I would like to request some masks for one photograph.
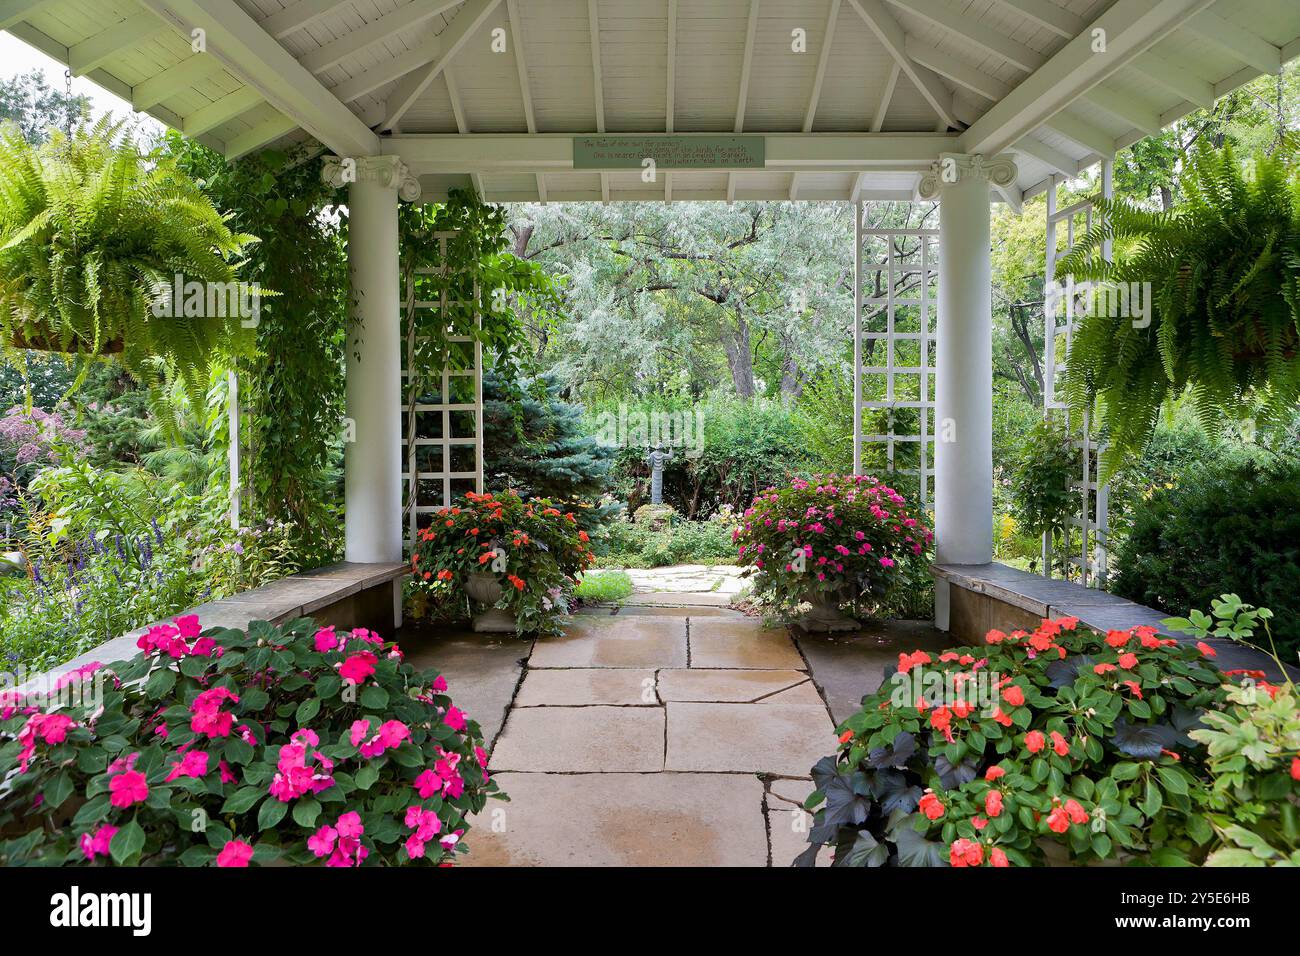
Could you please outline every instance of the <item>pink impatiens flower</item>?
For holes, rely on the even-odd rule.
[[[224,846],[216,858],[216,866],[226,868],[235,868],[248,867],[254,852],[253,846],[241,840],[230,840]]]
[[[340,675],[344,680],[356,685],[363,683],[367,678],[374,674],[377,656],[371,652],[365,651],[349,656],[342,664],[339,671]]]
[[[93,834],[89,832],[82,834],[79,840],[79,846],[87,861],[93,862],[97,856],[109,856],[111,840],[118,831],[118,827],[108,824],[102,824]]]
[[[221,709],[222,702],[226,700],[237,703],[240,697],[225,687],[214,687],[199,694],[190,706],[191,714],[191,729],[197,734],[203,734],[212,739],[229,736],[233,725],[233,713]]]
[[[308,847],[316,857],[321,858],[328,856],[333,850],[338,837],[338,830],[325,824],[319,828],[307,841]]]
[[[109,788],[111,795],[110,802],[112,806],[119,808],[125,808],[144,801],[148,796],[149,792],[146,779],[143,773],[133,770],[127,770],[110,778]]]
[[[172,764],[172,768],[164,782],[171,782],[180,777],[201,778],[207,773],[209,757],[208,753],[200,751],[189,751],[183,755],[181,760]]]
[[[342,643],[336,635],[334,626],[331,625],[318,630],[313,637],[314,649],[318,652],[324,653],[338,648]]]
[[[463,731],[466,726],[466,721],[464,713],[454,706],[450,706],[444,718],[444,722],[454,730]]]

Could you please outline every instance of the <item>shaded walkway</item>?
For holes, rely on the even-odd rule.
[[[787,866],[805,847],[810,817],[798,807],[811,790],[810,767],[836,747],[834,727],[881,678],[882,665],[896,661],[899,649],[942,646],[943,638],[926,625],[904,624],[858,634],[793,638],[785,628],[771,628],[736,611],[702,604],[714,595],[677,592],[670,597],[677,607],[636,606],[578,614],[563,636],[530,642],[476,635],[451,635],[404,644],[414,664],[436,666],[446,674],[454,700],[482,724],[492,746],[491,769],[510,802],[492,801],[476,821],[465,865],[582,865]]]

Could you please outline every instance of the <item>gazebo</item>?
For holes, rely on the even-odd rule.
[[[398,202],[438,202],[451,189],[472,187],[486,202],[821,200],[938,200],[942,206],[937,238],[936,356],[932,372],[934,436],[933,496],[939,565],[989,563],[992,516],[990,202],[1020,203],[1099,163],[1106,183],[1114,153],[1300,54],[1300,7],[1291,0],[246,0],[0,0],[0,25],[168,125],[234,158],[286,141],[306,142],[328,156],[326,174],[349,188],[351,269],[356,315],[366,332],[347,360],[347,407],[356,437],[346,450],[346,556],[353,563],[399,562],[403,546],[402,338],[398,276]],[[946,587],[937,601],[940,627],[947,624]]]

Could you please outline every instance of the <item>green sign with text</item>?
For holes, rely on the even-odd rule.
[[[647,166],[647,160],[653,160],[655,166],[664,169],[764,168],[765,159],[765,138],[761,136],[623,135],[573,137],[573,169],[641,169]]]

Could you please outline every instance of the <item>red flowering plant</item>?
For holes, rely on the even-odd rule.
[[[465,849],[466,818],[498,791],[487,773],[480,728],[451,703],[443,677],[406,664],[398,647],[363,629],[346,632],[301,619],[281,627],[254,621],[246,631],[213,628],[201,633],[196,616],[151,628],[138,642],[142,652],[125,662],[86,665],[45,687],[0,692],[0,865],[208,865],[231,867],[276,862],[330,866],[448,864]]]
[[[1208,710],[1221,707],[1226,698],[1225,677],[1206,658],[1214,649],[1183,644],[1146,626],[1100,634],[1079,626],[1075,618],[1046,619],[1032,632],[989,632],[984,647],[900,654],[898,668],[840,729],[840,750],[812,768],[815,790],[805,805],[815,812],[805,863],[812,861],[818,845],[833,844],[835,865],[979,865],[1002,866],[1141,858],[1160,866],[1203,860],[1213,837],[1212,828],[1192,794],[1205,774],[1206,749],[1189,734]]]
[[[788,487],[765,489],[745,511],[732,539],[738,546],[738,562],[753,578],[755,598],[789,612],[816,594],[839,603],[850,601],[876,607],[886,603],[894,592],[928,567],[927,556],[933,536],[922,511],[908,508],[906,498],[884,483],[869,476],[814,475],[809,479],[795,478]]]
[[[589,536],[572,510],[563,510],[546,498],[524,500],[512,490],[497,494],[467,494],[458,505],[438,511],[428,527],[420,530],[410,557],[416,588],[436,604],[467,604],[466,582],[472,573],[492,574],[502,585],[497,607],[514,614],[518,633],[557,633],[563,616],[568,613],[577,577],[593,560]]]

